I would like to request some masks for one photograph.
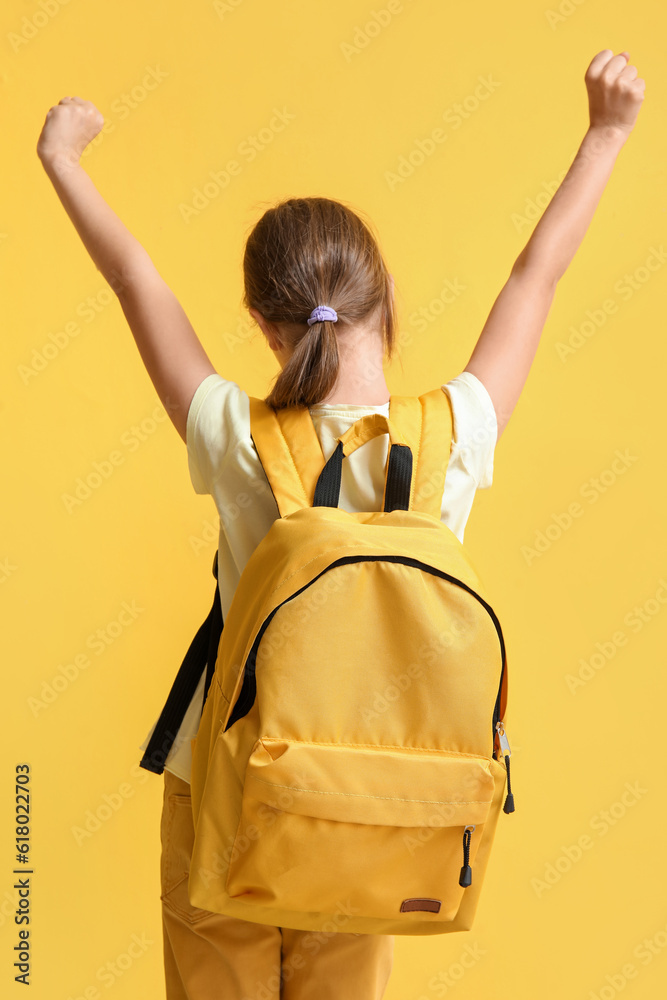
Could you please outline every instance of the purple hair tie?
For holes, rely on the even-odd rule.
[[[336,322],[338,318],[336,311],[332,308],[327,306],[319,305],[313,309],[310,316],[307,321],[309,326],[317,322],[328,320]]]

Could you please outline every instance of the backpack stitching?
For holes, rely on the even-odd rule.
[[[383,749],[412,750],[417,750],[432,753],[442,753],[467,757],[488,761],[495,759],[479,754],[474,754],[466,752],[449,750],[442,750],[437,748],[415,747],[406,747],[397,745],[350,743],[343,744],[336,742],[313,741],[293,739],[286,740],[284,737],[262,736],[259,741],[271,741],[297,743],[316,746],[355,747],[370,748],[377,750],[379,746]]]
[[[416,799],[394,796],[383,796],[369,795],[365,793],[342,792],[334,790],[326,790],[310,789],[274,782],[270,782],[253,774],[252,779],[259,782],[275,787],[279,787],[319,794],[334,794],[359,797],[363,797],[381,800],[387,800],[407,802],[413,802],[436,805],[437,804],[488,804],[492,799],[476,800],[426,800]]]

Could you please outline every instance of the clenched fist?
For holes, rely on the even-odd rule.
[[[100,132],[104,124],[104,116],[91,102],[75,96],[62,98],[58,104],[48,110],[37,144],[37,154],[43,163],[56,159],[63,160],[68,164],[77,164],[84,149]]]
[[[592,128],[615,128],[631,133],[644,98],[645,81],[638,76],[637,68],[629,63],[629,53],[624,51],[615,56],[611,50],[605,49],[598,53],[591,62],[585,74],[585,81],[588,93],[590,122]]]

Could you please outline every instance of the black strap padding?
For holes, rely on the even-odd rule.
[[[396,509],[408,510],[409,506],[412,471],[412,451],[408,445],[390,444],[384,511],[390,511]],[[338,507],[340,496],[343,456],[343,444],[339,441],[337,447],[325,465],[318,479],[313,500],[313,506],[323,506]]]
[[[204,670],[206,668],[205,688],[202,703],[202,710],[215,668],[219,643],[223,627],[223,620],[217,576],[217,551],[213,571],[216,580],[214,601],[209,614],[196,633],[183,660],[140,763],[143,768],[157,774],[163,773],[165,763]]]
[[[337,447],[325,465],[318,479],[314,495],[313,506],[323,506],[338,507],[342,472],[343,450],[343,444],[339,441]]]
[[[389,511],[396,509],[409,510],[410,492],[413,460],[411,448],[406,445],[395,444],[390,447],[384,510]]]

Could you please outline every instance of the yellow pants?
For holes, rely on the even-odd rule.
[[[394,943],[394,936],[294,930],[254,923],[200,909],[190,903],[187,890],[189,868],[194,835],[189,784],[165,769],[163,809],[161,820],[161,860],[160,864],[166,994],[167,1000],[381,1000],[391,973]]]

